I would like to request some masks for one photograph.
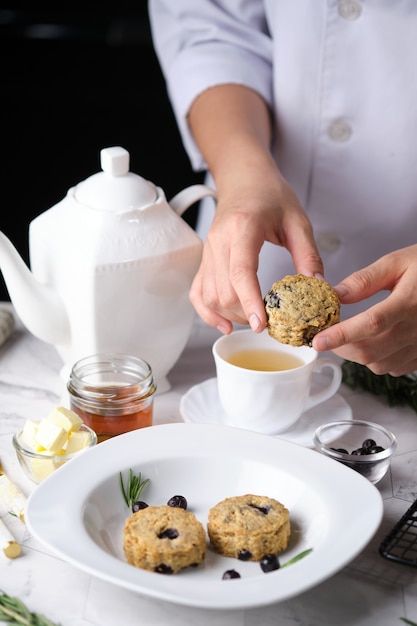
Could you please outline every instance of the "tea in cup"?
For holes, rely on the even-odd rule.
[[[266,434],[277,434],[290,429],[305,411],[332,397],[340,387],[342,376],[341,366],[334,360],[326,357],[318,357],[318,353],[311,347],[295,347],[280,343],[268,335],[267,329],[258,335],[251,330],[237,330],[216,340],[212,349],[216,368],[219,399],[225,414],[224,424],[256,431]],[[312,390],[312,377],[315,372],[319,373],[326,368],[331,372],[331,379],[319,390]]]

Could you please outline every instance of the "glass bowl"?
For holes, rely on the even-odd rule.
[[[315,432],[313,440],[316,449],[323,454],[346,465],[361,474],[374,484],[378,483],[385,475],[390,465],[391,459],[397,445],[396,436],[379,424],[366,421],[356,420],[340,420],[321,425]]]
[[[79,430],[89,433],[89,439],[87,445],[81,449],[73,453],[52,455],[35,451],[22,441],[21,437],[23,429],[15,433],[12,440],[18,460],[27,477],[36,483],[40,483],[57,469],[81,453],[97,444],[97,436],[95,432],[84,423]]]

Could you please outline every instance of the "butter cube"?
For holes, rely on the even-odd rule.
[[[67,439],[68,435],[65,429],[46,419],[43,419],[39,424],[36,439],[37,443],[47,451],[53,454],[59,452],[63,447]]]
[[[26,420],[26,421],[22,431],[21,437],[22,441],[28,445],[29,447],[33,448],[37,447],[36,438],[39,422],[34,420],[30,420]]]
[[[49,459],[42,459],[39,458],[30,460],[32,474],[33,478],[36,482],[40,482],[55,471],[62,463],[62,462]]]
[[[68,434],[74,431],[78,431],[83,422],[81,418],[77,414],[71,410],[61,406],[54,408],[51,412],[46,418],[49,421],[64,429]]]
[[[79,431],[71,433],[71,434],[68,440],[66,448],[66,453],[71,454],[80,451],[88,445],[90,441],[90,434],[86,431]]]

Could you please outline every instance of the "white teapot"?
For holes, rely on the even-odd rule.
[[[194,185],[180,192],[168,203],[162,190],[143,178],[129,171],[129,153],[120,146],[101,150],[102,171],[88,178],[69,190],[60,202],[34,219],[29,225],[29,253],[31,272],[7,237],[0,231],[0,266],[11,300],[20,319],[32,334],[47,342],[54,344],[64,361],[62,376],[66,378],[73,364],[82,357],[102,352],[124,353],[138,356],[150,363],[159,393],[169,389],[167,375],[183,351],[192,327],[194,312],[188,296],[191,283],[200,263],[203,243],[192,228],[180,217],[187,208],[205,196],[215,197],[214,191],[204,185]]]

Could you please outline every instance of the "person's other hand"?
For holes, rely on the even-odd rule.
[[[313,340],[313,347],[319,351],[331,350],[344,359],[365,365],[376,374],[388,373],[394,376],[404,375],[417,369],[417,244],[386,255],[369,266],[350,275],[335,287],[341,302],[345,304],[358,302],[383,290],[391,291],[386,299],[354,317],[341,322],[319,333]]]

